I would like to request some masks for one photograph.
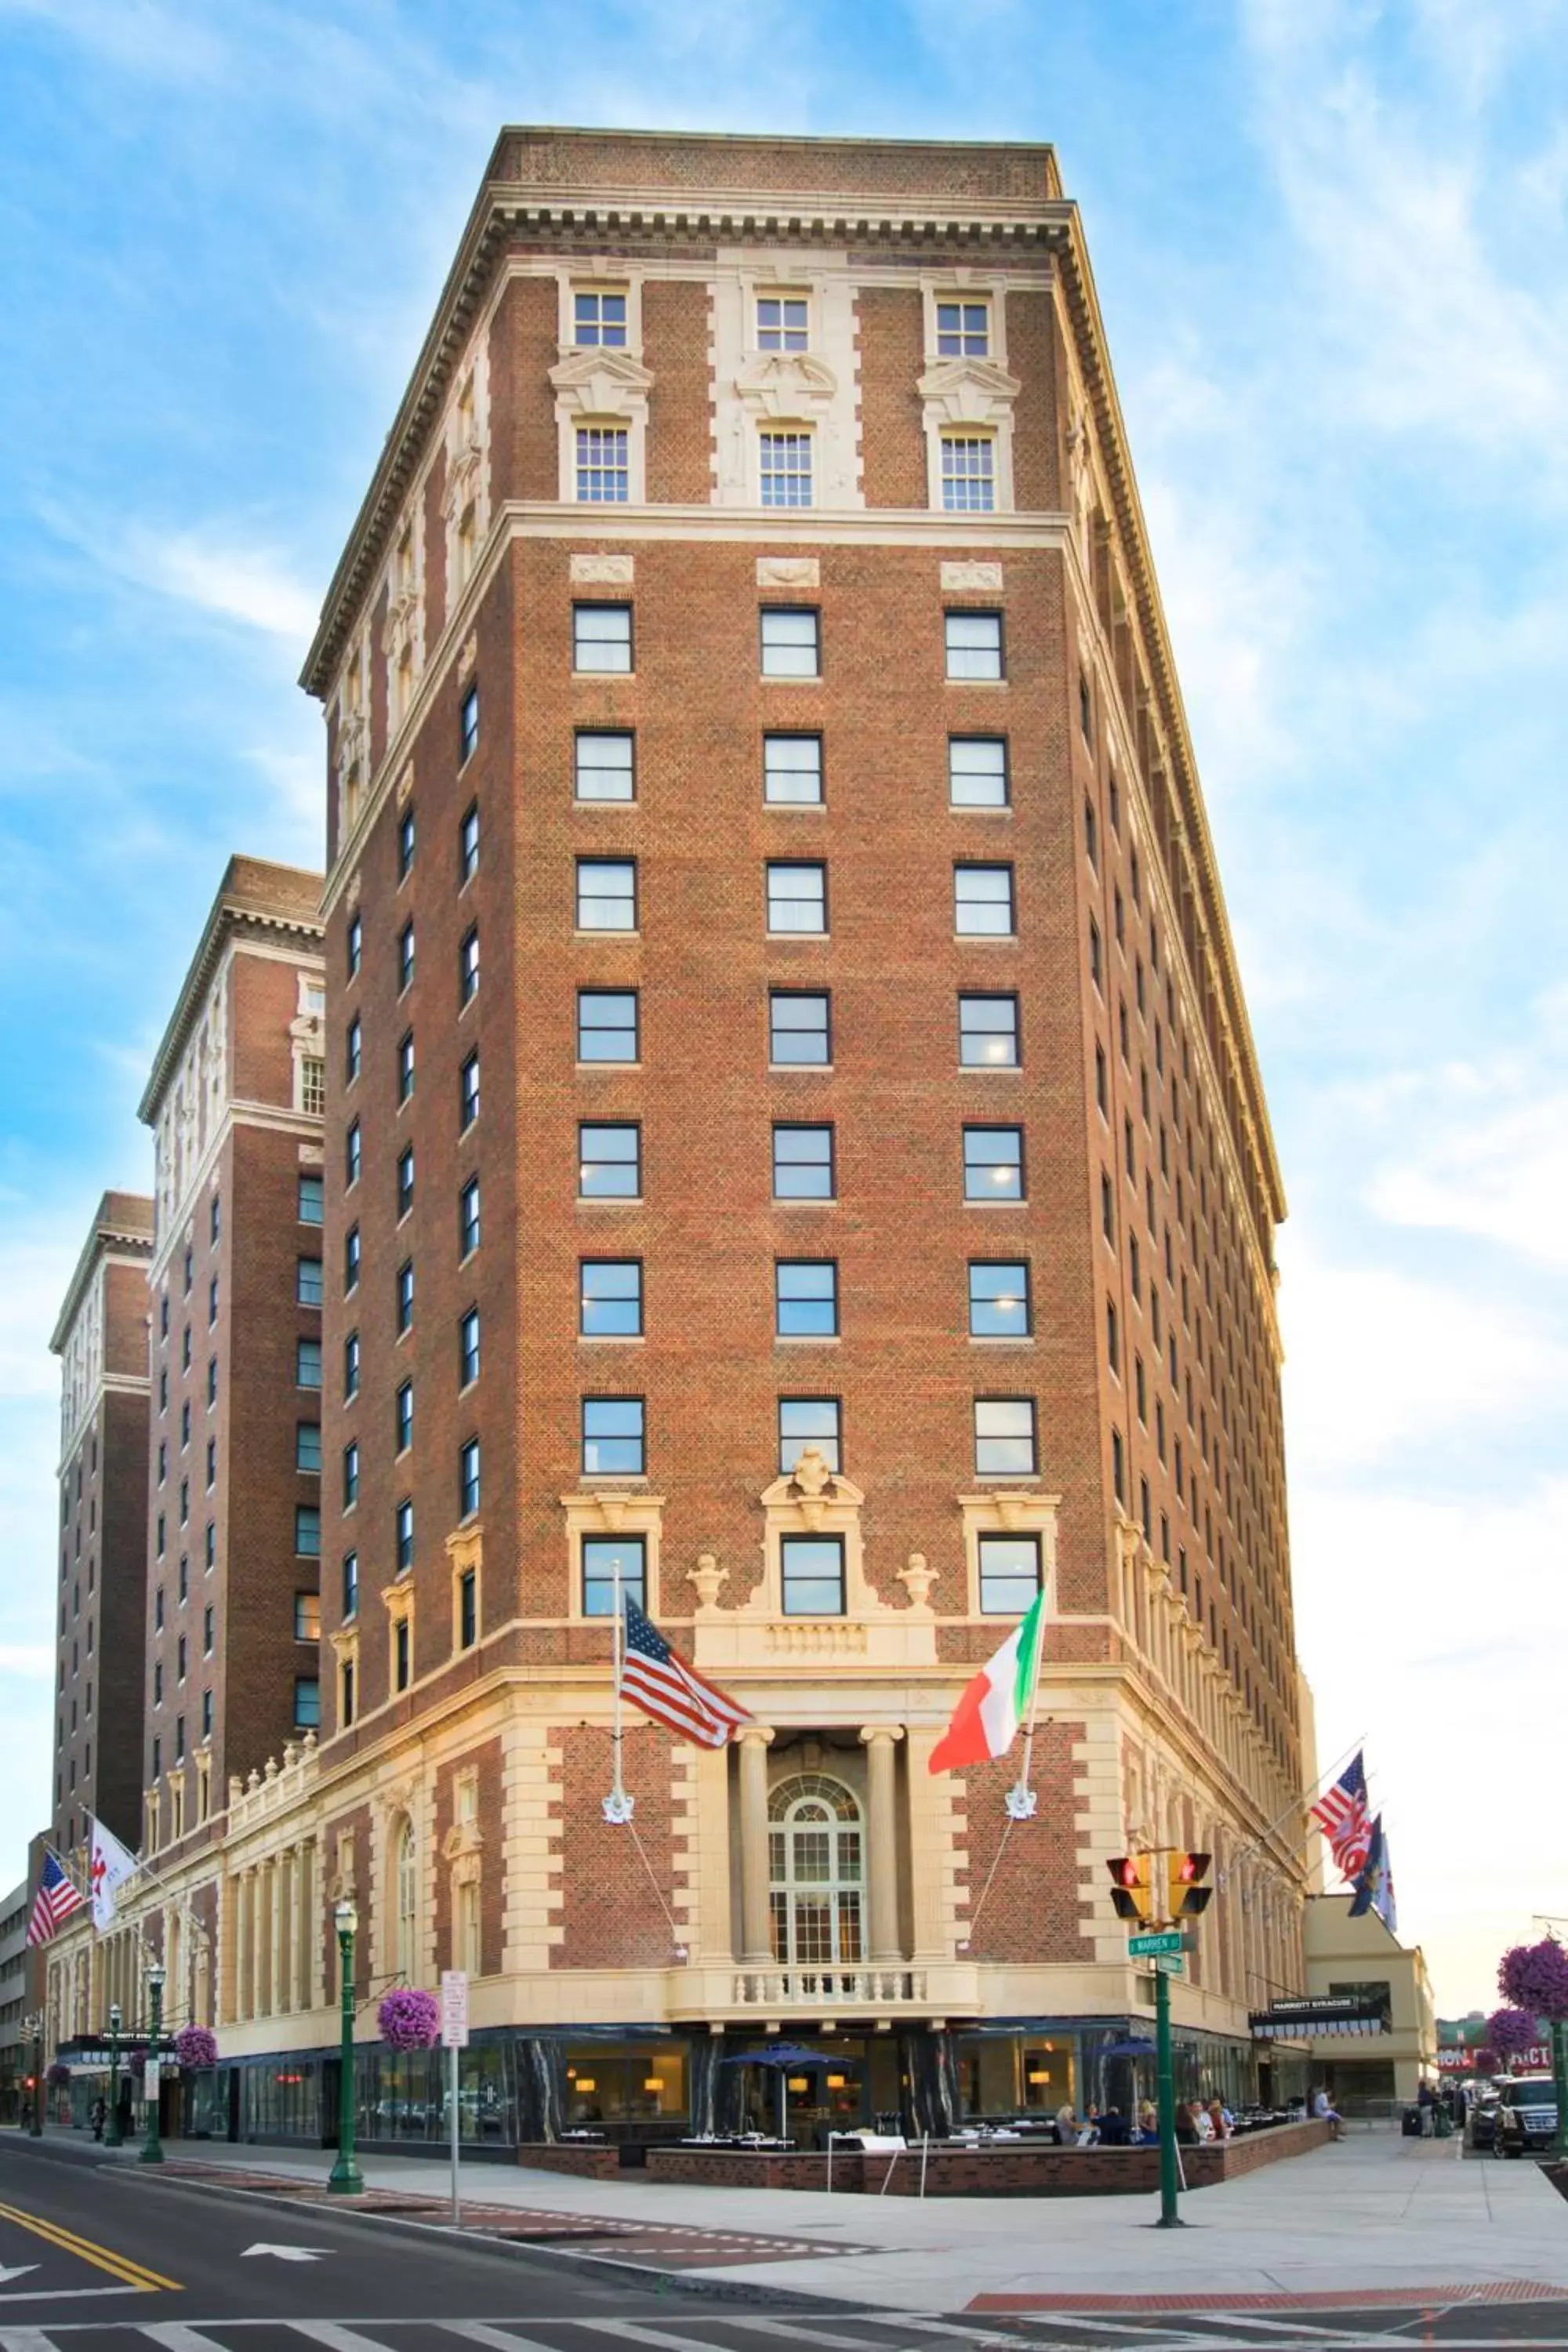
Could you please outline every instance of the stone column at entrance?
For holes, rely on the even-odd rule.
[[[738,1738],[741,1833],[742,1960],[748,1965],[766,1965],[773,1959],[771,1923],[768,1826],[768,1748],[774,1735],[771,1728],[752,1725],[742,1730]]]
[[[875,1963],[900,1959],[898,1884],[898,1844],[895,1792],[895,1745],[903,1736],[900,1726],[875,1726],[862,1728],[858,1737],[868,1750],[868,1832],[865,1858],[868,1866],[868,1958]]]

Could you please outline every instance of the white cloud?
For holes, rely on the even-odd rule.
[[[1389,1223],[1477,1236],[1563,1273],[1568,1267],[1568,1092],[1531,1093],[1500,1103],[1460,1076],[1452,1086],[1421,1153],[1383,1169],[1370,1186],[1370,1206]]]
[[[148,526],[132,525],[109,542],[108,560],[123,578],[197,610],[287,640],[303,651],[314,631],[320,599],[291,572],[277,552],[231,530],[160,531]]]

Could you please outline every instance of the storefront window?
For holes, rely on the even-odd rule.
[[[1065,2042],[1047,2041],[1024,2044],[1021,2057],[1022,2088],[1021,2107],[1026,2111],[1053,2112],[1072,2100],[1073,2068],[1070,2051]]]
[[[653,2045],[643,2049],[615,2047],[571,2049],[566,2053],[563,2107],[564,2124],[567,2129],[683,2117],[686,2112],[686,2074],[684,2052],[668,2045]]]

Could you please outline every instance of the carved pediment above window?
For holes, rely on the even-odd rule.
[[[336,744],[340,775],[345,776],[356,769],[363,774],[367,772],[370,734],[368,717],[363,709],[350,711],[345,709],[341,713],[337,730]]]
[[[383,648],[389,658],[395,662],[415,645],[419,601],[417,591],[411,582],[390,594],[383,635]]]
[[[1021,382],[994,362],[977,358],[941,360],[920,377],[917,388],[925,404],[927,426],[997,426],[1010,415],[1012,405],[1022,390]]]
[[[449,1827],[442,1840],[441,1850],[442,1858],[449,1864],[466,1857],[478,1857],[482,1851],[484,1841],[477,1821],[457,1821]]]
[[[448,451],[442,503],[443,515],[449,523],[457,521],[474,499],[483,459],[482,441],[476,427],[470,426]]]
[[[765,1510],[791,1510],[807,1528],[826,1523],[833,1515],[847,1509],[858,1511],[866,1499],[863,1491],[843,1475],[831,1472],[817,1448],[807,1445],[800,1454],[794,1473],[773,1483],[760,1497]]]
[[[837,376],[825,362],[807,352],[764,352],[749,357],[735,378],[735,394],[757,418],[825,420],[837,391]]]
[[[571,349],[548,373],[556,394],[558,409],[584,418],[597,416],[630,417],[644,412],[654,380],[651,371],[626,352],[602,348]]]

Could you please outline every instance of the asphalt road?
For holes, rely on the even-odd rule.
[[[800,2307],[787,2293],[733,2301],[577,2268],[568,2255],[496,2248],[475,2240],[393,2228],[353,2214],[225,2193],[118,2163],[87,2161],[0,2134],[0,2352],[612,2352],[618,2346],[659,2352],[1326,2352],[1329,2347],[1444,2347],[1444,2352],[1558,2352],[1568,2346],[1568,2301],[1454,2305],[1445,2310],[1350,2310],[1197,2312],[933,2318],[845,2307],[822,2312]]]

